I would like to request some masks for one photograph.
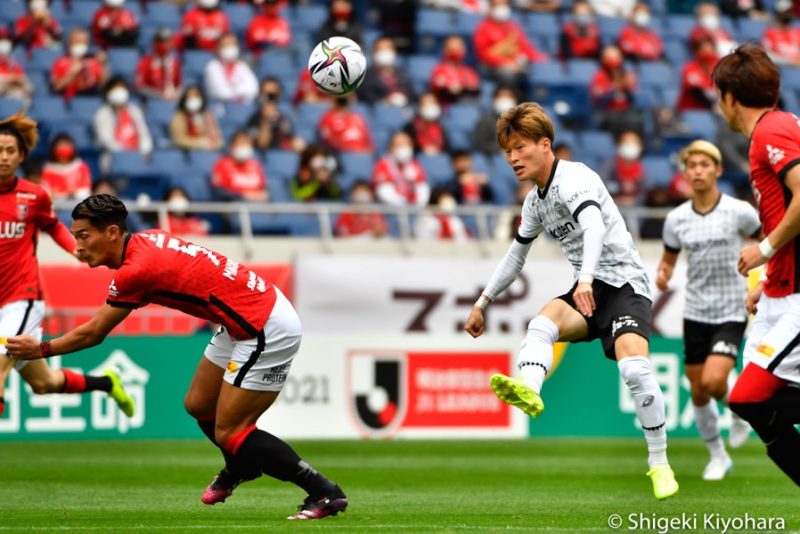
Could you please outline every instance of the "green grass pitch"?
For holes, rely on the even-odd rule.
[[[703,515],[783,517],[787,532],[800,530],[799,490],[767,459],[762,445],[753,437],[744,448],[732,452],[737,467],[725,482],[703,482],[699,476],[708,457],[700,440],[670,440],[670,457],[682,489],[677,497],[660,503],[654,499],[645,472],[645,447],[642,439],[532,439],[520,441],[338,441],[293,443],[300,455],[342,485],[351,500],[348,512],[316,522],[290,523],[285,518],[304,498],[299,488],[265,478],[242,485],[227,502],[210,508],[199,503],[203,488],[220,466],[221,456],[205,441],[132,441],[4,443],[0,455],[0,532],[157,533],[196,532],[286,532],[290,531],[385,532],[614,532],[607,525],[610,514],[641,514],[645,517],[698,517],[698,531],[703,531]],[[618,531],[631,532],[627,522]]]

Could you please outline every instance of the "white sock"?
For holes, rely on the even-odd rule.
[[[717,456],[726,454],[719,428],[719,416],[717,404],[713,398],[706,405],[702,406],[693,405],[695,420],[701,436],[705,442],[712,456]]]
[[[656,465],[668,464],[667,455],[667,439],[665,427],[665,405],[662,392],[657,383],[652,373],[649,360],[643,356],[634,356],[621,359],[618,364],[620,374],[632,393],[637,416],[644,431],[649,453],[648,464],[652,467]]]
[[[550,370],[553,360],[553,346],[558,339],[558,327],[547,317],[540,315],[530,321],[526,337],[522,343],[518,358],[517,367],[525,383],[540,394],[547,372]]]

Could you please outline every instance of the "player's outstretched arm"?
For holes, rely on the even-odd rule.
[[[68,228],[62,223],[62,222],[58,221],[45,230],[59,246],[70,254],[76,256],[76,241]]]
[[[107,304],[100,308],[92,319],[60,337],[50,341],[41,343],[31,336],[23,335],[8,339],[6,347],[9,355],[18,359],[30,360],[48,357],[53,355],[66,354],[97,345],[109,334],[114,327],[127,317],[132,310],[128,308],[113,307]]]
[[[664,291],[668,290],[668,283],[672,277],[678,256],[678,252],[674,252],[665,249],[658,267],[656,279],[656,285],[659,290]]]

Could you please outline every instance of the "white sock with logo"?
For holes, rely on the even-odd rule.
[[[524,382],[540,394],[547,373],[551,368],[553,360],[553,346],[558,339],[558,327],[547,317],[540,315],[530,321],[527,334],[521,345],[517,366]]]
[[[726,454],[723,441],[720,434],[719,425],[719,415],[716,401],[712,399],[705,405],[701,406],[693,405],[695,419],[699,432],[710,452],[711,456],[718,456]]]
[[[619,360],[618,365],[620,374],[632,394],[636,413],[644,432],[649,454],[648,463],[651,467],[662,464],[668,464],[667,455],[667,440],[665,426],[665,405],[663,394],[654,377],[651,369],[649,360],[643,356],[631,356]]]

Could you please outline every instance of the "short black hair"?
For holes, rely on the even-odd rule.
[[[108,226],[115,225],[123,232],[127,232],[127,226],[126,224],[128,212],[125,206],[120,200],[113,196],[108,194],[91,195],[79,203],[73,210],[71,215],[73,220],[88,219],[91,225],[100,230],[105,230]]]

